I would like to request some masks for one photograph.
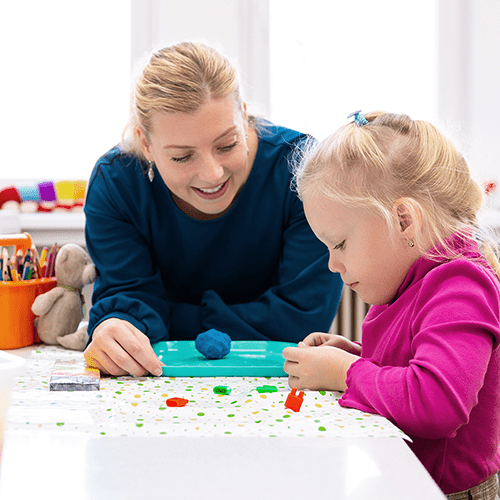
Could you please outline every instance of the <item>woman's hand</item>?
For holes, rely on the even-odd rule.
[[[344,391],[346,387],[346,378],[349,367],[358,359],[361,352],[361,347],[345,338],[337,335],[318,333],[312,333],[297,347],[288,347],[283,350],[285,361],[284,370],[289,376],[289,385],[298,389],[321,390],[337,390]]]
[[[143,376],[149,373],[159,377],[162,373],[163,364],[158,358],[151,347],[149,338],[136,328],[129,322],[115,318],[110,318],[99,324],[95,329],[92,336],[92,341],[84,352],[85,360],[89,366],[97,368],[102,372],[116,376],[126,375]]]

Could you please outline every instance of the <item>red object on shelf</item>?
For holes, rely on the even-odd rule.
[[[186,405],[189,401],[189,400],[182,398],[177,397],[173,397],[166,400],[166,403],[168,407],[182,407]]]
[[[483,186],[484,190],[487,195],[491,193],[495,190],[497,186],[496,182],[492,181],[488,181],[490,182],[486,182]]]
[[[300,411],[301,406],[303,402],[304,392],[305,391],[300,391],[300,392],[297,396],[296,393],[297,389],[293,387],[291,392],[288,396],[285,403],[285,407],[290,409],[296,412]]]
[[[21,203],[21,199],[18,191],[14,186],[10,186],[0,190],[0,208],[2,208],[3,204],[7,202],[8,201],[14,201],[18,203]]]

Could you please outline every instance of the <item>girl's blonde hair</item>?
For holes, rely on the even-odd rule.
[[[320,195],[348,206],[358,206],[374,209],[384,216],[390,226],[396,228],[393,212],[394,203],[401,198],[409,198],[415,201],[406,207],[413,211],[414,221],[421,216],[426,223],[433,245],[443,244],[443,251],[439,253],[434,250],[425,254],[429,258],[436,259],[460,257],[446,243],[446,238],[457,231],[464,238],[475,238],[479,241],[483,254],[500,279],[500,265],[496,254],[498,246],[480,230],[477,215],[483,201],[483,191],[477,182],[472,178],[466,161],[449,140],[432,125],[426,121],[413,120],[406,115],[393,114],[377,111],[365,115],[368,124],[360,126],[354,122],[347,124],[316,146],[312,145],[303,152],[295,173],[295,184],[301,198]],[[417,237],[414,244],[426,251]]]
[[[148,140],[152,131],[152,118],[155,112],[172,113],[194,113],[210,98],[217,99],[233,95],[243,113],[243,103],[236,68],[221,54],[215,49],[201,43],[184,42],[164,48],[153,54],[137,79],[131,98],[129,119],[122,136],[122,148],[144,160],[137,129],[141,128]],[[254,120],[249,118],[251,125]]]

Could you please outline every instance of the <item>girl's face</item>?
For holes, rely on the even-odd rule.
[[[362,300],[370,304],[382,305],[388,303],[395,295],[415,259],[415,255],[402,233],[396,234],[390,230],[385,219],[372,210],[364,208],[349,208],[337,202],[319,196],[304,200],[304,208],[307,219],[316,236],[328,247],[330,255],[329,268],[332,272],[339,272],[345,284],[357,292]]]
[[[177,204],[184,212],[196,218],[207,218],[203,215],[214,216],[222,215],[231,205],[248,178],[252,164],[247,143],[248,121],[245,109],[243,113],[231,95],[230,97],[209,101],[194,113],[169,114],[160,112],[153,116],[153,129],[148,141],[139,129],[139,134],[143,151],[147,159],[153,161]]]

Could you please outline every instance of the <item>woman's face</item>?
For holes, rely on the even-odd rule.
[[[143,151],[147,159],[155,163],[160,174],[177,204],[184,212],[195,218],[207,218],[203,216],[219,216],[228,210],[246,181],[252,167],[247,142],[248,122],[246,110],[241,110],[233,97],[209,100],[195,113],[168,114],[159,112],[153,116],[152,131],[148,141],[139,129]]]

